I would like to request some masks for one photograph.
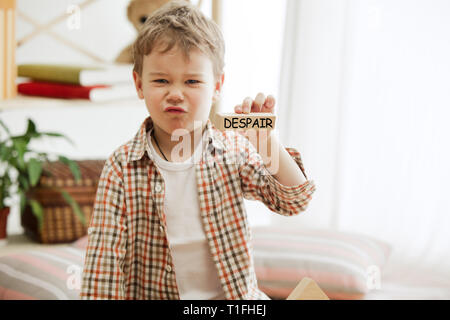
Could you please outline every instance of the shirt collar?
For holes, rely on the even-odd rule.
[[[137,161],[141,159],[144,155],[146,150],[146,144],[147,142],[146,133],[153,128],[153,121],[150,116],[145,119],[135,137],[132,139],[131,144],[130,151],[127,158],[127,162]],[[206,125],[206,139],[208,142],[207,151],[212,153],[216,150],[220,150],[223,152],[225,148],[223,142],[220,138],[221,133],[217,130],[208,118]]]

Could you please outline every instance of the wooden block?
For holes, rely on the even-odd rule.
[[[315,281],[310,278],[304,277],[299,283],[296,287],[291,293],[286,300],[330,300],[324,292],[320,288]]]
[[[276,115],[271,113],[251,113],[247,114],[227,113],[217,113],[215,119],[215,127],[221,131],[228,130],[239,130],[254,129],[259,130],[266,129],[271,130],[275,128]]]

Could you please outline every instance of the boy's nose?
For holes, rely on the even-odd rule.
[[[168,94],[167,99],[170,102],[176,102],[183,101],[184,99],[183,94],[181,90],[177,88],[174,88],[170,90]]]

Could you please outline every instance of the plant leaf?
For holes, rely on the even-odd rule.
[[[58,156],[59,160],[60,161],[69,166],[69,168],[76,181],[77,182],[81,181],[81,172],[78,165],[75,161],[71,160],[66,157],[62,156]]]
[[[26,176],[27,175],[19,174],[18,178],[19,186],[22,190],[27,191],[30,187],[29,181]]]
[[[31,137],[37,137],[40,135],[37,132],[35,123],[30,119],[28,119],[28,124],[27,129],[25,135],[26,136]]]
[[[3,121],[0,120],[0,124],[9,136],[10,134],[11,136],[11,134],[8,128]]]
[[[7,147],[5,144],[0,142],[0,161],[4,161],[8,162],[9,158],[10,156],[11,158],[12,149],[11,147]]]
[[[24,156],[26,152],[28,142],[26,137],[22,136],[17,136],[19,137],[14,137],[12,138],[13,146],[15,150],[17,153],[17,162],[19,169],[24,170],[26,169],[26,165],[25,163]]]
[[[23,156],[23,155],[25,152],[26,151],[28,142],[26,137],[22,136],[15,136],[17,137],[12,137],[11,139],[13,143],[14,148],[18,151],[17,152]]]
[[[60,189],[59,189],[62,195],[66,201],[71,207],[73,211],[83,225],[86,226],[86,220],[85,216],[83,212],[76,201],[72,198],[69,193],[64,190]]]
[[[40,178],[42,171],[42,164],[37,160],[33,158],[29,160],[28,167],[28,173],[29,179],[31,183],[31,186],[35,187]]]
[[[38,221],[39,230],[42,230],[44,217],[44,211],[42,207],[38,201],[31,199],[29,201],[33,214],[34,214]]]
[[[64,135],[60,133],[50,132],[45,132],[40,134],[43,135],[51,137],[59,137],[64,139],[74,146],[75,146],[75,143],[71,139]]]
[[[20,212],[22,215],[25,209],[26,203],[26,199],[25,194],[23,190],[19,190],[18,193],[19,193],[20,203]]]

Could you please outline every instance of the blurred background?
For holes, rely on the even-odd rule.
[[[136,39],[136,31],[127,16],[127,7],[130,0],[98,0],[94,1],[48,0],[37,1],[29,0],[17,0],[16,37],[19,45],[16,49],[16,64],[41,63],[58,64],[78,64],[113,63],[122,50]],[[33,145],[40,150],[57,151],[74,159],[100,159],[107,158],[113,150],[133,137],[148,114],[144,102],[137,99],[92,104],[80,101],[67,101],[59,99],[38,99],[16,102],[5,102],[0,105],[4,109],[0,116],[9,125],[13,133],[18,134],[24,132],[27,124],[25,120],[29,117],[33,119],[40,130],[64,133],[74,141],[75,147],[65,141],[56,141],[52,139],[45,139]],[[277,96],[280,78],[281,57],[285,24],[286,1],[271,2],[267,0],[238,2],[231,1],[219,3],[222,30],[226,40],[225,81],[220,108],[223,111],[233,112],[235,106],[248,96],[255,97],[259,91]],[[9,233],[18,233],[22,231],[19,214],[11,214],[8,223]],[[212,17],[212,1],[191,1],[200,5],[202,10],[208,17]],[[257,224],[266,224],[270,222],[270,215],[264,214],[252,215],[252,221]],[[37,33],[36,26],[41,29],[65,13],[71,14],[67,17]],[[254,202],[249,202],[249,206],[265,210],[264,206]],[[131,74],[128,81],[133,82]],[[81,6],[87,2],[87,6]]]
[[[229,112],[247,96],[255,97],[258,92],[274,95],[277,99],[278,133],[284,145],[297,148],[301,154],[308,178],[316,182],[317,190],[306,212],[291,218],[279,217],[258,203],[248,202],[251,224],[258,225],[312,227],[359,233],[381,239],[392,246],[392,257],[401,267],[420,266],[424,273],[450,280],[450,204],[448,200],[450,175],[450,58],[450,0],[243,0],[239,1],[223,1],[221,5],[221,25],[226,41],[225,82],[220,109]],[[42,142],[41,148],[55,148],[74,159],[105,158],[117,147],[132,137],[147,114],[142,100],[109,105],[60,107],[56,105],[9,107],[0,112],[0,116],[16,133],[25,130],[25,118],[32,117],[41,130],[64,132],[75,141],[76,147],[64,143]],[[51,27],[51,31],[73,42],[111,63],[122,49],[133,41],[136,34],[126,15],[127,0],[98,0],[80,12],[79,28],[72,28],[66,19]],[[43,62],[81,63],[92,62],[91,58],[71,50],[43,32],[16,50],[16,64]],[[17,9],[43,24],[81,1],[55,0],[17,0]],[[34,29],[30,22],[17,17],[16,36],[20,40]],[[7,223],[10,233],[22,232],[16,213]],[[202,1],[202,10],[211,17],[211,1]]]

